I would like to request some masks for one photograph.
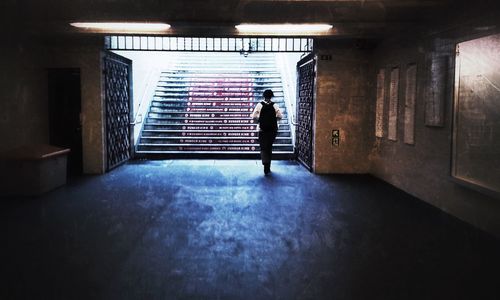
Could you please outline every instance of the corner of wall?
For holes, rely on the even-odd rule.
[[[319,173],[327,173],[360,174],[369,172],[369,162],[368,158],[370,142],[368,138],[368,132],[370,116],[370,99],[368,93],[368,69],[367,52],[358,48],[352,43],[343,43],[337,44],[332,42],[327,44],[320,45],[318,56],[317,83],[315,105],[315,127],[314,172]]]
[[[500,201],[478,192],[459,185],[453,181],[450,174],[452,133],[455,44],[469,34],[469,24],[465,27],[459,27],[419,38],[403,36],[382,42],[373,57],[373,67],[370,71],[371,82],[375,82],[379,68],[389,70],[393,67],[401,68],[400,85],[397,93],[399,100],[397,118],[396,140],[387,139],[389,112],[389,95],[385,95],[383,137],[374,139],[368,156],[371,163],[370,173],[404,191],[464,221],[500,237]],[[440,84],[444,94],[444,108],[442,125],[434,126],[427,124],[425,110],[429,87],[435,81],[431,77],[431,64],[434,57],[442,57],[448,61],[445,71],[448,75],[446,81]],[[417,90],[415,102],[414,145],[404,143],[405,85],[406,67],[412,63],[417,63]],[[390,71],[386,71],[386,82],[385,89],[388,93],[390,86]],[[376,100],[376,87],[373,85],[370,91],[372,101]]]

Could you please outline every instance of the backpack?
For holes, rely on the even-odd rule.
[[[277,131],[277,122],[276,113],[273,102],[265,103],[267,102],[262,101],[261,104],[262,104],[262,108],[260,112],[259,123],[260,129],[263,131]]]

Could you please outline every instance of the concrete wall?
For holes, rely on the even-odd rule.
[[[375,49],[359,48],[360,44],[336,40],[317,40],[315,46],[318,61],[316,91],[314,169],[315,173],[370,173],[438,208],[495,235],[500,236],[500,200],[456,183],[451,176],[451,158],[454,82],[454,67],[455,47],[457,43],[499,32],[500,24],[496,13],[480,7],[472,9],[458,8],[433,24],[423,24],[414,30],[381,41]],[[447,63],[446,80],[442,87],[445,95],[443,127],[425,126],[425,102],[431,82],[430,71],[431,58],[442,57]],[[404,125],[406,70],[409,64],[417,64],[417,88],[415,114],[415,141],[413,145],[404,143]],[[398,108],[397,141],[392,141],[387,138],[388,125],[389,87],[390,69],[398,67],[400,72],[398,95],[399,99]],[[375,138],[376,77],[380,69],[386,69],[384,124],[384,138]],[[331,146],[332,129],[340,129],[340,147]]]
[[[371,99],[367,93],[368,87],[367,81],[368,75],[368,51],[360,49],[353,41],[341,42],[318,40],[315,46],[317,53],[317,79],[315,107],[315,123],[314,172],[319,173],[369,173],[369,165],[368,156],[371,138],[369,129],[370,119]],[[332,145],[332,130],[340,130],[340,141],[338,146]]]
[[[46,68],[79,68],[81,76],[82,126],[83,162],[83,172],[89,174],[100,174],[105,172],[105,155],[104,114],[103,101],[104,97],[102,84],[101,59],[102,42],[100,40],[88,40],[84,43],[77,42],[64,44],[51,45],[47,47],[48,58],[45,64]]]
[[[375,85],[377,71],[382,68],[389,70],[394,67],[400,67],[399,105],[397,141],[388,141],[387,136],[387,116],[388,96],[385,100],[384,137],[375,139],[370,157],[372,174],[417,197],[465,221],[494,234],[500,237],[500,199],[495,199],[455,183],[451,176],[451,157],[455,47],[456,43],[492,33],[485,29],[495,27],[498,20],[479,17],[479,14],[476,19],[469,17],[466,23],[462,23],[460,17],[446,22],[445,26],[439,25],[426,30],[426,34],[422,34],[417,31],[385,41],[377,48],[372,59],[370,79],[372,83],[371,98],[374,104],[376,94]],[[430,57],[444,57],[448,61],[447,80],[443,87],[445,95],[444,127],[430,127],[425,125],[425,102],[430,84]],[[417,63],[417,87],[415,133],[415,145],[407,145],[403,141],[405,75],[406,68],[409,63]],[[370,134],[374,136],[374,129]]]
[[[47,78],[43,62],[46,56],[45,50],[37,41],[30,39],[23,40],[19,39],[13,40],[8,37],[2,41],[0,48],[0,139],[0,153],[23,145],[37,143],[47,143],[49,134],[48,119]]]
[[[79,68],[81,72],[83,161],[83,173],[104,173],[104,167],[103,100],[101,81],[101,58],[102,40],[98,39],[65,42],[61,41],[38,41],[34,38],[5,41],[0,48],[0,63],[2,67],[0,74],[0,140],[0,153],[22,145],[38,143],[49,143],[49,120],[48,107],[47,68]]]

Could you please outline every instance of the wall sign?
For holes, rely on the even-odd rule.
[[[377,75],[377,88],[376,103],[375,136],[378,137],[383,137],[384,133],[383,128],[385,97],[385,69],[380,69]]]
[[[339,147],[340,143],[340,130],[336,129],[332,130],[332,146],[337,147]]]
[[[397,134],[398,112],[398,102],[399,80],[399,68],[393,68],[391,72],[391,77],[389,93],[390,100],[389,103],[389,112],[388,135],[388,139],[395,141],[397,140]]]
[[[452,163],[452,176],[459,181],[500,198],[500,65],[500,34],[460,43],[457,47],[455,91],[453,148]]]
[[[414,144],[415,120],[415,104],[417,88],[416,81],[417,68],[416,64],[411,64],[407,66],[406,75],[406,80],[405,103],[404,131],[404,142],[408,144]]]
[[[448,56],[440,56],[431,58],[430,75],[429,73],[430,81],[428,85],[428,89],[425,104],[425,124],[428,126],[436,126],[440,127],[444,126],[444,109],[446,85],[447,64]]]

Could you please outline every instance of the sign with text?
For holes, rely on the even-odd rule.
[[[336,129],[332,130],[332,146],[337,147],[339,147],[340,143],[340,130]]]
[[[388,139],[394,141],[398,140],[397,139],[398,112],[399,75],[399,68],[393,68],[391,72],[390,82],[389,97],[389,110],[388,133]]]

